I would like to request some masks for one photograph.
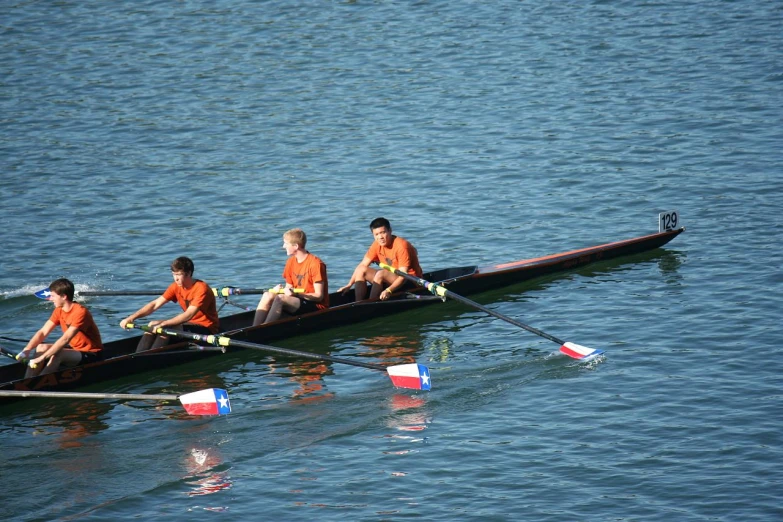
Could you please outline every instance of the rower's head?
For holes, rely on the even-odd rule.
[[[53,294],[57,294],[57,296],[65,298],[69,301],[73,301],[75,292],[74,284],[70,280],[63,278],[61,278],[54,281],[49,285],[49,289]]]
[[[390,223],[386,218],[379,217],[370,222],[370,228],[375,239],[381,246],[386,246],[391,241],[392,229]]]
[[[371,231],[373,231],[378,228],[384,227],[388,229],[391,233],[392,229],[390,222],[386,218],[382,217],[378,217],[371,222],[369,227]]]
[[[190,258],[183,256],[177,258],[172,262],[170,267],[174,280],[179,286],[183,286],[183,284],[191,279],[194,271],[194,264]]]
[[[306,246],[307,238],[305,232],[300,228],[295,228],[289,230],[285,232],[283,236],[284,246],[287,244],[291,246],[298,246],[300,250],[304,250]]]

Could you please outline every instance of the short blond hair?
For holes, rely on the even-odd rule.
[[[283,239],[291,244],[295,244],[304,249],[306,245],[307,239],[305,232],[300,228],[289,229],[283,236]]]

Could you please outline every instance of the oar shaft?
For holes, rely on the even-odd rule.
[[[433,294],[454,299],[484,312],[497,318],[524,329],[530,332],[557,343],[563,345],[564,341],[542,331],[528,325],[524,324],[509,317],[494,311],[478,303],[452,292],[445,287],[428,281],[424,279],[417,277],[385,264],[381,264],[381,267],[394,273],[414,283],[427,289]]]
[[[0,390],[0,396],[6,397],[49,398],[93,399],[110,399],[143,400],[175,401],[180,398],[175,395],[129,394],[99,393],[63,392],[29,391],[5,390]]]
[[[0,336],[0,340],[1,339],[14,342],[27,343],[29,342],[29,339],[23,339],[10,337],[4,336]]]
[[[162,291],[147,290],[125,291],[120,290],[116,291],[77,291],[76,294],[80,296],[144,296],[148,295],[153,296],[158,295],[162,295]]]
[[[162,295],[164,291],[146,290],[108,290],[104,291],[76,291],[77,295],[82,296],[153,296]],[[262,294],[270,290],[269,288],[247,288],[225,287],[215,287],[211,289],[216,297],[227,297],[233,295],[239,295]],[[296,291],[303,291],[298,289]]]
[[[0,354],[1,354],[14,360],[15,361],[17,361],[16,356],[18,355],[17,354],[6,349],[2,347],[0,347]]]
[[[173,336],[202,342],[216,346],[230,346],[264,351],[297,357],[309,358],[371,369],[384,372],[388,369],[385,366],[309,352],[300,351],[284,348],[248,342],[235,339],[228,337],[216,335],[206,335],[188,332],[128,323],[128,327],[139,329],[147,332]]]

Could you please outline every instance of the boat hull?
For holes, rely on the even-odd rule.
[[[438,270],[424,274],[422,278],[439,284],[460,295],[469,295],[504,287],[531,279],[568,271],[594,263],[649,251],[661,247],[683,232],[682,228],[676,230],[535,258],[481,267],[469,266]],[[104,360],[28,379],[24,378],[25,367],[21,362],[0,367],[0,390],[20,390],[63,391],[150,370],[156,370],[208,358],[222,353],[221,349],[200,347],[188,342],[179,342],[153,351],[134,353],[140,336],[105,343]],[[263,344],[413,310],[442,301],[421,287],[409,287],[407,292],[387,301],[374,301],[352,302],[352,295],[330,294],[330,308],[298,316],[288,317],[266,325],[250,326],[255,312],[247,312],[221,317],[222,335],[251,342]],[[0,397],[2,403],[17,399]]]

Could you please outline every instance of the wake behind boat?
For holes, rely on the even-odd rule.
[[[660,224],[662,232],[546,256],[487,266],[468,266],[448,268],[425,273],[423,278],[460,295],[469,295],[500,288],[539,277],[570,271],[593,263],[632,255],[662,247],[684,231],[684,227],[673,228]],[[104,360],[61,370],[50,374],[24,379],[25,364],[15,363],[0,367],[0,390],[17,390],[62,391],[147,371],[165,368],[219,355],[234,348],[230,346],[202,346],[193,342],[178,342],[153,350],[135,354],[139,336],[104,343]],[[353,292],[343,295],[337,292],[330,294],[330,308],[288,318],[252,327],[254,312],[250,311],[221,317],[222,336],[250,343],[267,343],[399,313],[442,302],[441,298],[431,294],[423,287],[408,287],[406,292],[401,292],[387,300],[353,301]],[[15,399],[0,398],[1,403]]]

